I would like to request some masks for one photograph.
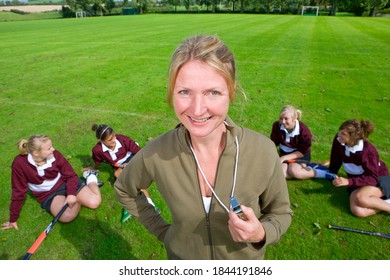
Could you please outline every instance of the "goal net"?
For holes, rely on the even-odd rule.
[[[319,12],[319,8],[321,7],[318,6],[302,6],[302,8],[301,15],[308,16],[318,16]]]

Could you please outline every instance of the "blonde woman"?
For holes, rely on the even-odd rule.
[[[256,132],[236,125],[228,116],[229,105],[234,99],[237,86],[234,56],[223,42],[216,36],[199,35],[187,39],[177,48],[172,57],[169,73],[167,99],[180,123],[176,128],[151,141],[133,157],[116,181],[114,187],[120,204],[138,219],[153,234],[164,243],[169,259],[263,259],[267,245],[278,242],[290,225],[292,215],[286,183],[277,152],[272,142],[266,137]],[[172,215],[172,220],[169,224],[149,205],[140,190],[149,187],[153,181],[156,184]],[[241,209],[246,219],[240,219],[238,206],[233,212],[233,203],[238,200],[241,204]]]

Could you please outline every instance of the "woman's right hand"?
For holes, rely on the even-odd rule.
[[[15,228],[17,230],[19,230],[17,224],[17,222],[9,223],[11,222],[6,222],[2,224],[2,228],[0,229],[4,230],[6,229]]]

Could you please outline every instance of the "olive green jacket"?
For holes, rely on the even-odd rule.
[[[292,216],[286,182],[275,146],[272,141],[262,135],[251,130],[235,126],[232,121],[228,118],[226,146],[221,155],[218,167],[214,189],[218,197],[229,207],[232,187],[236,152],[235,135],[239,143],[239,155],[236,187],[234,195],[241,204],[252,208],[264,227],[266,234],[266,242],[255,244],[234,242],[228,229],[228,216],[226,211],[213,197],[209,213],[205,213],[202,197],[200,190],[196,162],[190,149],[188,131],[182,125],[152,141],[137,153],[125,168],[115,183],[114,187],[118,200],[122,206],[132,214],[153,234],[164,243],[169,259],[263,259],[267,244],[277,243],[290,225]],[[146,200],[140,189],[147,189],[151,184],[154,180],[172,215],[172,223],[167,223],[163,219]]]

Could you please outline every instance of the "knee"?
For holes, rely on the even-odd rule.
[[[357,217],[363,217],[361,218],[367,217],[371,215],[371,213],[369,213],[366,209],[358,207],[354,206],[356,207],[351,207],[351,209],[350,209],[353,215]]]
[[[355,204],[361,207],[367,207],[367,202],[368,204],[369,197],[361,191],[357,191],[355,197],[354,196]]]
[[[68,223],[74,220],[77,215],[74,215],[74,213],[64,212],[59,219],[60,222],[64,223]]]
[[[305,175],[302,168],[299,168],[295,166],[295,167],[288,168],[288,174],[289,174],[291,178],[300,179],[298,180],[305,179],[307,178],[306,173]]]
[[[91,209],[96,209],[100,206],[101,202],[101,198],[100,196],[96,196],[96,197],[90,199],[88,207]]]

